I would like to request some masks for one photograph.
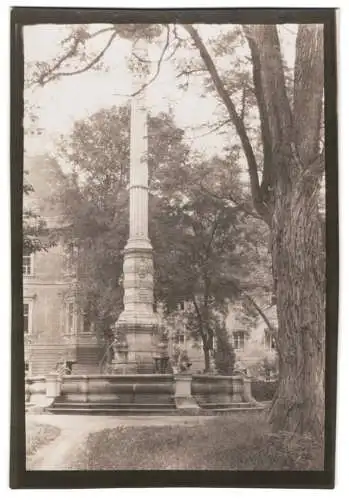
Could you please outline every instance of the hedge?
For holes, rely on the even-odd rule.
[[[251,382],[251,388],[252,396],[258,401],[269,401],[273,399],[277,386],[278,382],[276,381],[269,382],[256,380]]]

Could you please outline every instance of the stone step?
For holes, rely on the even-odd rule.
[[[89,364],[85,362],[81,363],[79,362],[73,365],[72,375],[87,375],[100,374],[100,369],[98,361]]]
[[[252,406],[242,407],[237,407],[233,406],[225,408],[214,408],[208,409],[202,408],[202,411],[210,412],[212,414],[218,414],[231,413],[240,412],[261,411],[265,411],[265,407],[261,406],[250,405]]]
[[[131,403],[109,402],[79,402],[61,401],[57,400],[52,407],[46,409],[47,412],[57,414],[74,414],[116,415],[144,416],[157,415],[175,415],[181,414],[181,410],[176,408],[175,403]],[[243,411],[258,411],[266,409],[262,406],[257,406],[252,403],[241,402],[243,403],[213,403],[203,404],[193,413],[205,415],[211,415],[226,414]]]
[[[106,408],[119,409],[125,409],[150,410],[168,409],[175,408],[175,404],[167,403],[136,403],[102,402],[58,402],[54,403],[54,408],[69,408],[95,408],[102,409]]]
[[[89,405],[74,406],[70,405],[68,406],[56,405],[46,409],[47,412],[57,414],[78,414],[119,415],[131,415],[135,416],[137,415],[141,416],[150,415],[170,415],[176,413],[176,407],[171,406],[160,408],[147,407],[143,408],[135,408],[131,406],[125,407],[121,407],[118,405],[107,405],[103,406]]]
[[[240,408],[247,408],[256,406],[252,403],[248,402],[241,402],[221,403],[217,402],[215,403],[200,403],[201,408],[210,409],[219,409]]]
[[[197,410],[189,410],[177,409],[172,407],[160,409],[152,408],[130,408],[109,407],[105,408],[97,407],[61,407],[56,407],[45,408],[45,412],[53,414],[86,415],[101,415],[146,416],[161,416],[184,415],[194,415],[211,416],[227,414],[232,414],[238,412],[262,411],[266,409],[262,407],[235,407],[215,409],[208,409],[200,408]],[[164,425],[167,423],[164,420]]]

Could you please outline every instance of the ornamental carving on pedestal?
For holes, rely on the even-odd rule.
[[[153,268],[151,262],[143,258],[137,267],[137,274],[140,279],[143,280],[148,276],[146,275],[152,274]]]

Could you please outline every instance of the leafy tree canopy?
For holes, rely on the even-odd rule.
[[[226,299],[239,296],[241,289],[271,288],[263,223],[252,217],[239,205],[221,196],[221,192],[228,180],[237,196],[240,192],[239,169],[237,162],[233,184],[230,167],[233,159],[214,158],[208,163],[192,156],[184,139],[184,132],[176,126],[170,113],[149,117],[149,153],[148,158],[150,174],[150,235],[154,249],[156,276],[155,298],[165,304],[168,312],[173,311],[181,301],[195,301],[199,308],[224,308]],[[129,162],[129,108],[113,108],[101,110],[85,120],[77,122],[70,137],[61,139],[59,153],[61,160],[72,166],[52,200],[64,208],[64,216],[68,225],[64,232],[66,244],[78,248],[75,256],[78,267],[81,308],[89,308],[93,319],[100,331],[105,331],[113,324],[121,310],[121,290],[118,283],[122,273],[122,252],[128,236],[128,196],[127,189]],[[265,261],[265,279],[255,283],[249,277],[252,256]],[[213,194],[204,187],[209,184]]]

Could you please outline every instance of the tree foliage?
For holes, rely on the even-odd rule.
[[[207,371],[210,367],[210,353],[213,353],[213,339],[217,337],[220,322],[224,322],[227,312],[227,303],[236,300],[245,291],[270,290],[272,286],[268,267],[269,263],[263,236],[264,225],[260,222],[256,232],[256,220],[250,217],[231,201],[212,195],[202,188],[200,180],[205,179],[219,191],[219,185],[225,182],[225,172],[229,172],[230,161],[214,158],[209,162],[186,165],[167,176],[166,191],[162,193],[162,197],[152,200],[151,221],[152,219],[151,234],[155,252],[155,265],[157,276],[155,292],[157,299],[165,304],[169,312],[173,311],[181,301],[190,305],[187,321],[187,328],[193,337],[201,340],[205,355],[205,367]],[[254,266],[259,269],[259,274],[251,275]],[[238,183],[238,165],[236,165],[236,183]]]
[[[76,248],[75,257],[80,291],[79,296],[81,309],[88,311],[98,331],[105,333],[116,320],[122,308],[122,291],[118,283],[122,273],[122,253],[128,237],[128,200],[127,185],[128,181],[130,116],[128,107],[102,109],[87,119],[75,123],[74,129],[70,137],[61,139],[60,150],[60,158],[72,166],[72,170],[64,175],[65,180],[52,199],[52,203],[60,203],[68,226],[63,233],[67,248]],[[182,132],[174,127],[171,117],[160,115],[149,119],[149,162],[152,190],[157,193],[160,178],[165,167],[169,171],[177,165],[185,163],[188,153],[187,147],[182,143]]]
[[[231,172],[231,159],[214,158],[208,163],[191,156],[182,130],[175,126],[172,115],[161,114],[149,119],[150,221],[150,236],[153,245],[156,275],[155,299],[165,305],[167,313],[173,312],[182,301],[190,303],[193,307],[189,330],[193,336],[200,338],[207,353],[212,349],[213,338],[216,334],[216,313],[226,314],[226,299],[233,300],[245,290],[271,290],[268,255],[264,244],[263,223],[248,215],[243,208],[219,195]],[[128,217],[128,199],[127,190],[129,155],[129,111],[127,107],[100,110],[87,119],[76,123],[72,135],[61,140],[60,156],[73,167],[56,195],[68,224],[65,234],[67,245],[75,245],[78,249],[76,256],[80,294],[80,306],[89,309],[93,321],[101,332],[108,330],[120,313],[122,293],[118,282],[122,272],[122,252],[127,239]],[[263,261],[265,277],[256,275],[251,279],[252,259],[256,268],[262,269],[258,260]],[[235,193],[239,193],[239,166],[235,164]],[[203,186],[203,180],[216,190],[217,195],[207,191]]]
[[[23,211],[22,218],[23,240],[23,251],[25,254],[29,254],[41,251],[45,251],[55,244],[55,239],[48,229],[46,221],[38,212],[31,207],[31,198],[34,193],[34,186],[29,182],[28,173],[25,169],[23,175]],[[40,134],[41,130],[37,125],[37,110],[27,99],[24,105],[25,109],[25,113],[28,123],[24,128],[26,136]]]
[[[30,207],[28,200],[34,191],[34,189],[27,179],[26,173],[24,173],[23,190],[23,195],[24,199],[23,204],[22,224],[23,232],[23,253],[28,255],[34,253],[42,251],[46,251],[57,243],[54,234],[49,229],[46,220],[34,209]]]

